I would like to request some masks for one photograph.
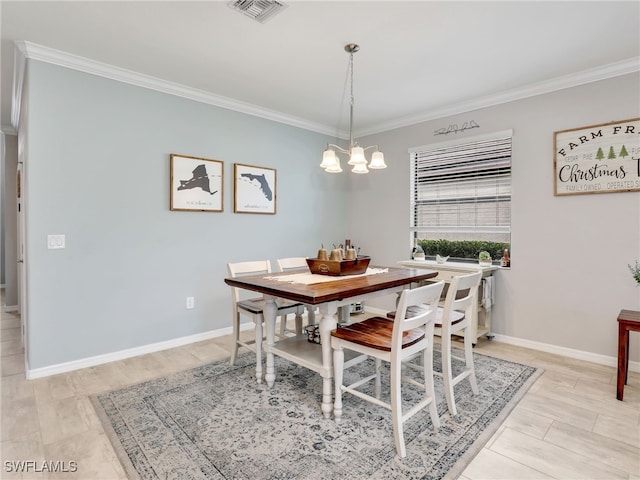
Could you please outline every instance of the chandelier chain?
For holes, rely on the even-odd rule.
[[[340,165],[340,158],[336,154],[336,150],[340,153],[349,156],[348,164],[353,166],[352,172],[359,174],[363,174],[368,173],[367,163],[371,169],[382,169],[386,168],[383,154],[379,149],[378,145],[374,145],[367,147],[360,147],[353,137],[354,99],[354,61],[353,54],[359,50],[358,44],[346,44],[344,50],[350,54],[348,71],[350,79],[350,106],[349,129],[349,144],[347,149],[334,144],[328,144],[326,149],[323,153],[323,158],[320,167],[325,169],[327,173],[339,173],[343,171]],[[365,157],[365,151],[371,149],[375,149],[371,157],[370,164]]]
[[[354,80],[353,55],[353,51],[350,51],[350,119],[349,132],[350,136],[349,141],[349,148],[354,147],[353,133],[353,129],[354,103]]]

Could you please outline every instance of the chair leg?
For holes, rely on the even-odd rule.
[[[308,321],[308,325],[312,325],[315,324],[315,306],[313,305],[308,305],[307,307]]]
[[[455,416],[457,413],[455,402],[453,387],[453,381],[451,361],[451,334],[443,335],[441,337],[441,352],[442,360],[441,358],[442,367],[443,387],[449,411],[451,416]]]
[[[257,383],[262,383],[262,373],[263,369],[262,364],[262,354],[263,332],[263,324],[262,319],[258,318],[255,323],[255,341],[256,363],[256,379]]]
[[[342,415],[342,392],[344,361],[344,351],[341,345],[333,347],[334,379],[334,388],[335,392],[334,407],[334,418],[336,423],[339,423]]]
[[[472,391],[475,396],[479,393],[473,360],[472,345],[473,342],[471,326],[468,325],[465,329],[464,338],[465,364],[465,369],[470,370],[469,379],[471,386]]]
[[[296,310],[295,317],[295,329],[296,335],[301,335],[302,333],[302,315],[304,310],[304,306],[300,305]]]
[[[406,450],[403,432],[401,394],[401,388],[400,384],[401,380],[401,362],[391,362],[390,369],[391,397],[391,407],[394,435],[394,439],[397,453],[400,458],[404,458],[406,455]]]
[[[232,328],[232,341],[230,361],[230,365],[234,365],[237,357],[239,336],[240,325],[240,317],[239,313],[236,313],[233,323]]]
[[[281,315],[280,318],[280,335],[279,333],[280,338],[284,338],[285,337],[287,322],[287,315]]]
[[[434,382],[433,367],[433,343],[429,348],[422,353],[422,360],[424,375],[425,395],[431,399],[429,406],[429,411],[434,430],[439,429],[440,425],[439,417],[437,411]]]
[[[381,370],[382,362],[380,359],[376,358],[374,359],[375,365],[375,374],[376,374],[374,386],[374,393],[375,397],[379,399],[381,395]]]

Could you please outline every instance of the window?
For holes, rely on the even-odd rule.
[[[462,141],[434,144],[410,149],[411,171],[411,203],[412,231],[415,238],[427,240],[465,240],[510,243],[511,167],[511,143],[512,131],[502,132],[470,138]]]

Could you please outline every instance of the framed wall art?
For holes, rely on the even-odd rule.
[[[554,132],[554,195],[559,196],[564,195],[640,191],[640,118],[633,119]]]
[[[170,179],[170,209],[178,211],[198,211],[219,212],[223,211],[223,161],[175,154],[171,154]]]
[[[276,170],[274,169],[234,163],[234,213],[241,213],[276,214]]]

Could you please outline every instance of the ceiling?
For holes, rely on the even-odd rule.
[[[295,124],[298,119],[315,126],[310,129],[344,135],[349,123],[348,55],[343,48],[348,42],[361,45],[354,58],[355,134],[371,133],[481,106],[544,88],[574,79],[592,78],[587,73],[615,63],[640,69],[640,1],[534,2],[380,1],[285,1],[287,8],[263,24],[229,8],[226,1],[109,1],[44,1],[0,1],[1,28],[0,75],[1,123],[4,131],[10,130],[14,41],[26,41],[161,79],[276,113]]]

